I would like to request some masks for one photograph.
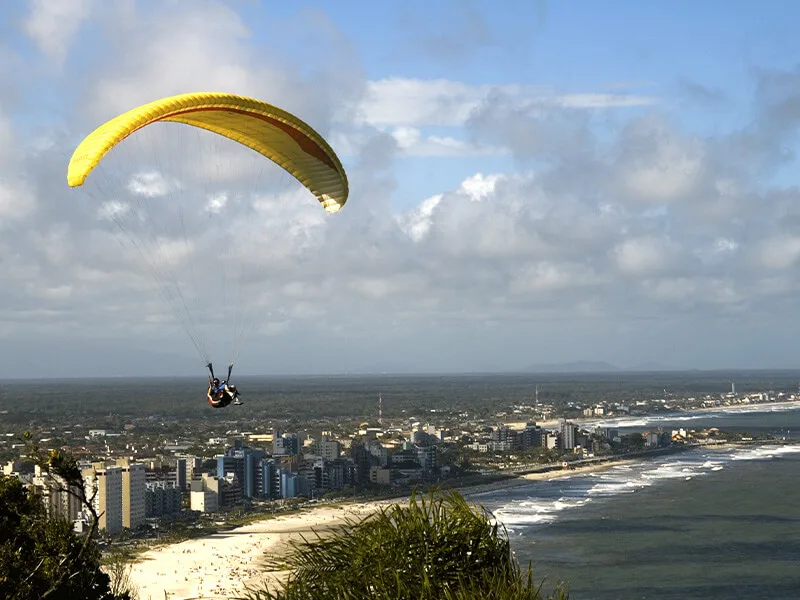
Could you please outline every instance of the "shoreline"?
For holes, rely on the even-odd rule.
[[[348,520],[358,521],[373,514],[386,506],[407,502],[411,496],[406,494],[389,499],[322,504],[290,514],[264,518],[236,528],[172,544],[159,545],[136,556],[131,562],[131,581],[138,587],[140,600],[161,600],[167,593],[170,600],[221,599],[244,594],[248,587],[259,589],[268,586],[272,588],[287,575],[287,571],[267,570],[266,563],[284,554],[293,541],[338,529]],[[659,452],[609,457],[590,464],[581,464],[572,468],[543,470],[509,476],[493,481],[452,487],[464,496],[470,503],[479,505],[480,501],[475,496],[564,477],[580,475],[606,470],[616,466],[650,461],[681,451],[723,449],[781,442],[775,441],[731,442],[695,445]]]
[[[161,600],[167,592],[170,600],[188,600],[195,598],[222,599],[244,593],[247,587],[273,586],[286,575],[286,571],[270,571],[264,568],[268,558],[274,559],[286,551],[292,541],[339,528],[349,519],[359,521],[386,506],[408,502],[411,496],[405,494],[389,499],[358,502],[340,502],[333,505],[322,504],[296,513],[266,518],[232,529],[172,544],[160,545],[142,552],[131,560],[131,580],[139,589],[140,600]],[[645,456],[612,458],[593,464],[585,464],[569,469],[558,468],[515,475],[489,482],[442,488],[456,490],[469,500],[473,496],[531,484],[536,482],[600,471],[619,465],[657,458],[663,454]],[[470,503],[481,504],[473,498]]]
[[[760,412],[772,412],[768,410],[758,410],[762,408],[766,409],[782,407],[800,410],[800,400],[787,400],[783,401],[744,403],[740,404],[679,409],[664,413],[652,413],[640,415],[625,414],[610,416],[581,417],[567,420],[578,425],[596,424],[613,421],[619,421],[632,419],[641,420],[655,419],[668,420],[673,417],[677,418],[684,417],[688,414],[699,413],[712,413],[716,412],[730,414]],[[558,425],[558,420],[539,421],[537,425],[544,428],[554,427]]]
[[[739,412],[740,409],[767,407],[790,407],[800,409],[800,400],[785,400],[787,401],[764,402],[746,403],[713,407],[703,407],[692,409],[688,409],[681,412],[698,412],[702,413],[719,411],[720,412]]]

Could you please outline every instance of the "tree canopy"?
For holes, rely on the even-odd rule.
[[[249,600],[337,599],[448,600],[475,600],[487,598],[524,600],[564,600],[568,596],[560,586],[549,595],[544,595],[534,581],[531,568],[522,570],[513,555],[505,530],[481,507],[472,506],[458,492],[433,493],[425,497],[412,496],[408,505],[390,505],[360,522],[350,521],[337,531],[294,544],[290,553],[272,567],[290,569],[290,576],[275,590],[250,591]]]
[[[39,498],[27,490],[17,478],[0,475],[0,597],[12,600],[22,600],[48,598],[55,600],[67,600],[77,598],[88,600],[116,600],[110,589],[110,577],[100,570],[100,550],[94,542],[87,544],[72,529],[71,523],[64,519],[49,516]]]

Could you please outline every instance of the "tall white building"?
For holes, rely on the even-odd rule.
[[[209,513],[217,511],[219,507],[219,497],[220,483],[218,479],[203,473],[202,479],[195,479],[191,481],[190,502],[190,510],[205,513]]]
[[[122,526],[127,528],[134,529],[145,522],[146,512],[145,496],[146,490],[146,469],[144,464],[131,462],[127,459],[121,458],[116,461],[117,466],[122,469]]]
[[[318,450],[321,457],[326,460],[331,461],[337,459],[341,454],[341,444],[337,441],[324,438],[318,443]]]
[[[574,449],[576,445],[577,427],[574,423],[568,422],[566,419],[562,418],[558,420],[561,437],[561,446],[563,450],[567,450]]]
[[[93,507],[99,517],[98,528],[109,533],[117,533],[121,531],[123,526],[122,511],[122,468],[115,466],[107,466],[101,461],[82,471],[85,484],[86,497],[92,501]]]

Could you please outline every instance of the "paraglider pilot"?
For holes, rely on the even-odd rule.
[[[209,378],[209,387],[207,393],[207,399],[210,405],[215,408],[220,408],[228,406],[232,402],[236,405],[244,404],[239,399],[240,394],[235,385],[227,383],[229,382],[233,364],[229,365],[227,379],[222,381],[215,377],[212,364],[209,362],[207,365],[210,373]]]

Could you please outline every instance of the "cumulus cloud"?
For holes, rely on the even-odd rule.
[[[800,81],[795,71],[756,73],[756,109],[750,122],[736,131],[705,137],[693,133],[655,96],[595,93],[568,94],[528,84],[478,85],[447,79],[388,78],[370,81],[343,35],[322,15],[302,22],[326,41],[328,58],[312,73],[264,57],[246,19],[230,4],[204,1],[187,12],[167,3],[156,22],[136,3],[84,3],[50,40],[48,28],[61,12],[47,3],[32,3],[25,31],[40,44],[45,60],[69,61],[80,27],[89,20],[107,43],[107,50],[77,84],[61,83],[76,100],[68,115],[45,131],[47,143],[27,144],[18,151],[22,118],[0,103],[0,251],[7,289],[0,303],[0,330],[10,339],[111,339],[120,345],[190,354],[190,341],[215,352],[235,339],[248,339],[249,370],[342,371],[384,361],[433,369],[496,368],[583,358],[657,360],[671,342],[678,357],[685,334],[756,314],[767,331],[777,331],[794,313],[800,255],[800,190],[763,174],[792,160],[790,128],[800,120]],[[346,162],[352,196],[342,212],[328,216],[300,185],[278,168],[264,169],[259,156],[221,140],[175,127],[133,134],[121,151],[111,152],[81,190],[66,190],[64,166],[76,141],[103,120],[154,97],[200,88],[234,90],[292,108],[328,136]],[[423,155],[430,165],[444,157],[507,157],[504,168],[480,168],[420,197],[398,197],[399,158]],[[656,337],[665,341],[654,351],[647,341]]]
[[[358,105],[360,118],[373,125],[401,125],[410,127],[427,125],[444,126],[460,125],[466,122],[474,112],[494,96],[502,95],[518,109],[527,113],[540,113],[544,109],[556,107],[576,108],[600,108],[653,105],[657,101],[655,97],[620,94],[559,94],[544,86],[508,85],[473,85],[445,79],[425,80],[406,78],[390,78],[368,83],[364,99]]]
[[[617,266],[622,272],[633,275],[654,274],[669,268],[673,264],[679,249],[678,245],[667,239],[660,239],[649,237],[627,239],[616,246],[614,250]]]
[[[33,184],[21,169],[21,161],[16,151],[17,137],[9,117],[4,115],[0,105],[0,228],[4,228],[17,225],[20,220],[31,215],[35,211],[36,203],[36,194]]]
[[[674,130],[669,128],[663,120],[658,118],[642,118],[634,121],[623,133],[624,138],[619,147],[620,153],[617,159],[617,167],[622,172],[624,190],[634,199],[645,202],[662,203],[675,201],[685,198],[695,191],[701,180],[702,170],[704,166],[704,149],[701,141],[682,136]]]
[[[59,64],[64,60],[75,37],[84,21],[89,18],[94,0],[60,0],[56,2],[51,2],[47,0],[30,0],[30,11],[23,23],[23,29],[44,53]]]
[[[426,80],[407,78],[390,78],[366,83],[363,97],[353,105],[347,104],[335,115],[338,122],[355,118],[355,123],[388,131],[397,141],[400,149],[404,154],[420,156],[484,156],[506,154],[515,149],[493,144],[494,136],[465,136],[461,129],[464,125],[479,121],[482,109],[490,105],[493,115],[497,112],[497,99],[502,98],[508,111],[523,119],[536,119],[557,109],[568,109],[580,111],[649,106],[658,102],[655,97],[628,94],[594,93],[561,94],[544,86],[516,85],[471,85],[458,81],[443,79]],[[431,132],[431,127],[453,131],[453,136]],[[484,129],[496,132],[496,122],[485,123]]]
[[[469,141],[457,139],[451,136],[425,135],[421,129],[404,126],[395,128],[391,132],[391,136],[396,140],[399,151],[404,155],[433,157],[437,156],[486,156],[507,154],[507,150],[486,145],[473,144]]]
[[[782,235],[764,241],[761,245],[760,251],[762,264],[768,269],[786,269],[795,265],[800,257],[800,237],[793,237]]]

